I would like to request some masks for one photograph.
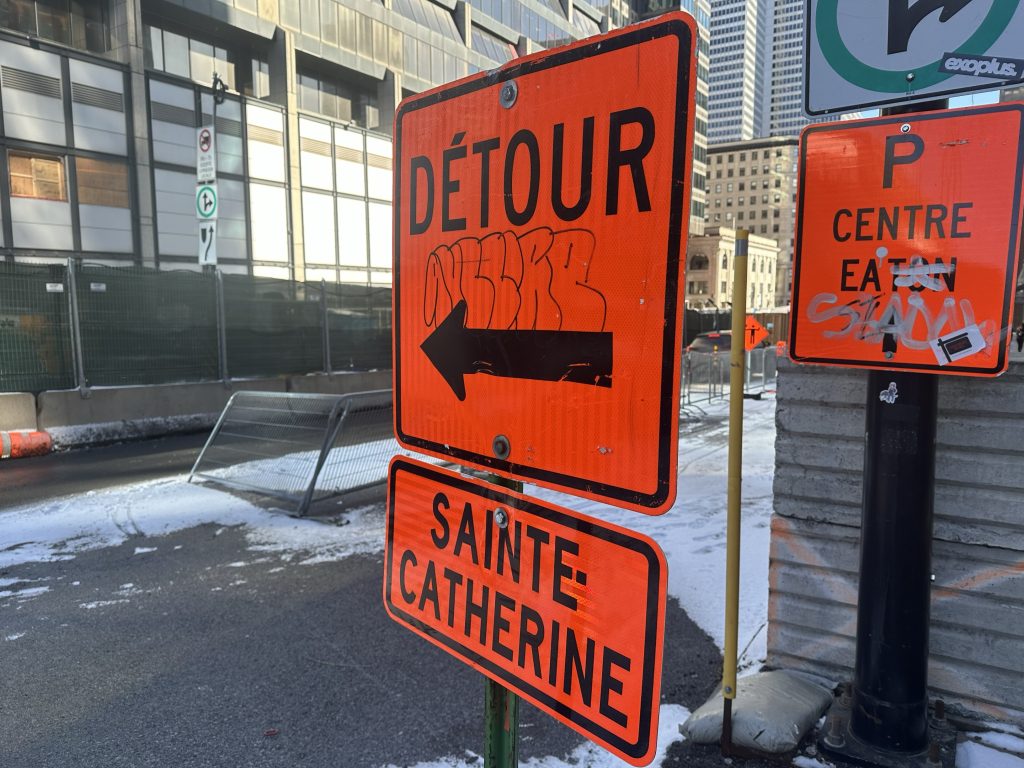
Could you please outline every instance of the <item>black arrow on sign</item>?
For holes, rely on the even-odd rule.
[[[918,0],[912,7],[909,0],[890,0],[888,20],[888,53],[893,54],[907,51],[911,34],[921,22],[935,11],[941,9],[939,21],[945,23],[974,0]]]
[[[466,327],[467,303],[463,299],[422,344],[421,348],[461,402],[466,398],[464,375],[479,373],[502,377],[542,381],[564,381],[611,388],[612,360],[612,334],[608,332],[470,329]]]

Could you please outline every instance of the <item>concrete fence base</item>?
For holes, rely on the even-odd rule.
[[[232,381],[228,387],[221,382],[190,383],[147,386],[99,387],[89,390],[84,397],[78,390],[41,392],[38,396],[22,393],[0,394],[0,432],[28,431],[46,433],[54,446],[60,449],[210,429],[232,394],[239,391],[301,392],[340,394],[391,388],[391,370],[382,371],[311,375]]]

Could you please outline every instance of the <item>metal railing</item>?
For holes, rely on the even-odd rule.
[[[189,480],[198,479],[288,502],[297,516],[306,514],[314,502],[374,487],[386,481],[389,459],[400,450],[392,432],[393,407],[390,389],[345,395],[251,392],[236,392],[229,400],[189,475]]]
[[[391,289],[386,287],[298,282],[215,272],[161,271],[137,267],[116,268],[69,261],[67,265],[31,265],[0,262],[0,391],[39,392],[50,389],[80,389],[85,395],[92,386],[142,385],[349,370],[385,369],[391,366]]]
[[[730,353],[726,351],[709,353],[695,352],[685,353],[683,358],[682,389],[681,398],[683,406],[727,397],[730,389]],[[758,398],[767,392],[774,391],[777,377],[777,349],[772,347],[764,347],[745,352],[744,395]]]

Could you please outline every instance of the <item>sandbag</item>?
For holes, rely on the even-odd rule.
[[[737,695],[732,704],[732,741],[734,745],[772,754],[785,753],[794,750],[832,702],[832,693],[820,685],[790,672],[778,670],[758,673],[739,679],[737,687]],[[680,731],[687,739],[700,744],[718,743],[721,739],[724,704],[720,687],[709,701],[696,710],[680,727]]]

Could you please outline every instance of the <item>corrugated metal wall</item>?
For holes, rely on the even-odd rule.
[[[1024,724],[1024,363],[1013,363],[1008,373],[995,380],[947,376],[940,381],[936,460],[935,525],[929,684],[934,694],[973,713]],[[780,359],[778,386],[775,497],[771,550],[768,652],[769,665],[809,671],[839,680],[851,679],[854,655],[867,372],[796,365]]]

